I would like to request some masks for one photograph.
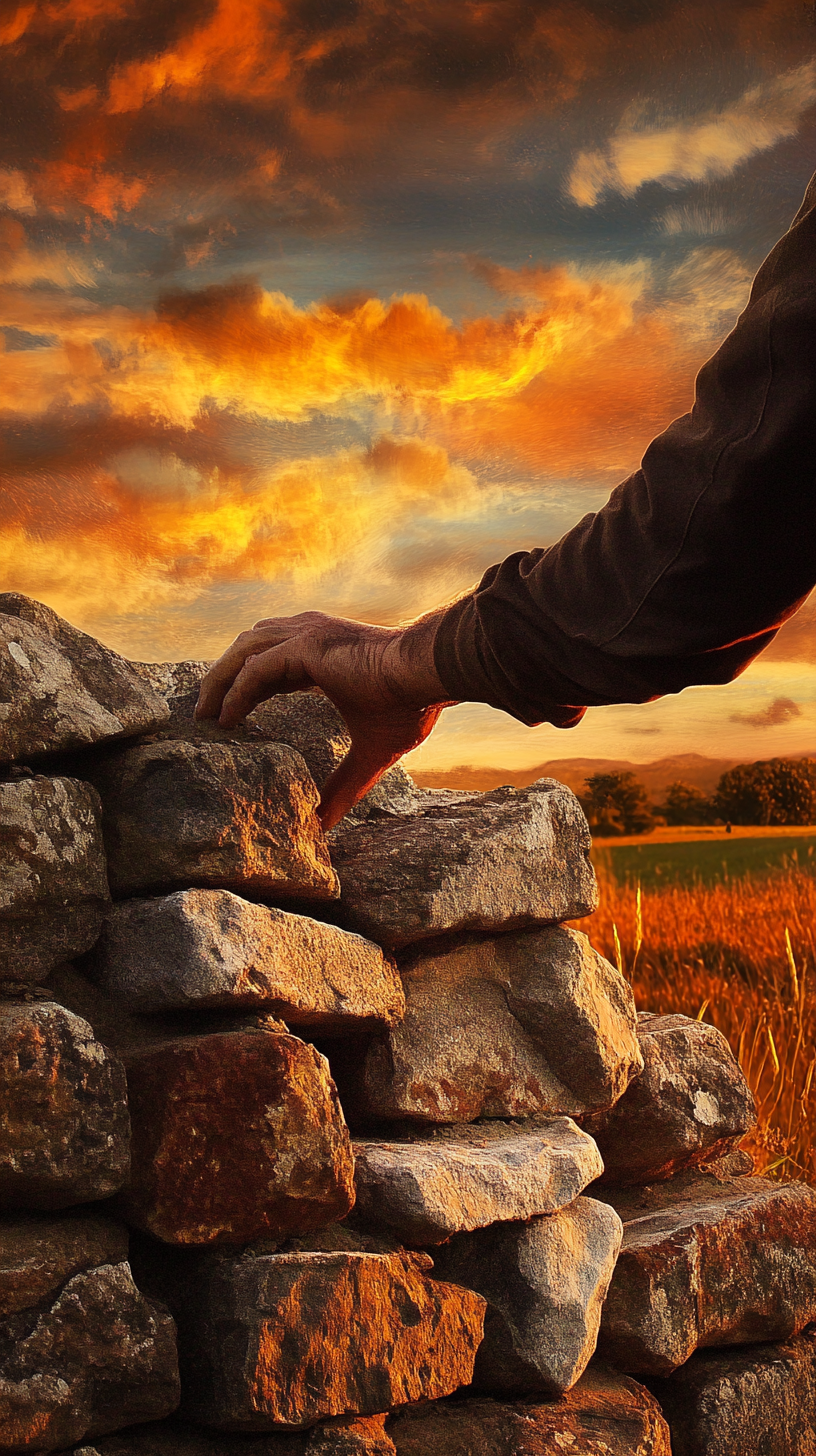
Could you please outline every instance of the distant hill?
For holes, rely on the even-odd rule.
[[[548,761],[520,770],[462,765],[446,771],[412,771],[412,778],[422,787],[488,790],[508,783],[519,788],[543,777],[552,777],[566,784],[576,792],[583,791],[586,778],[597,772],[632,771],[644,785],[653,800],[658,801],[670,784],[679,780],[692,785],[709,794],[714,790],[721,775],[740,762],[751,761],[743,758],[715,758],[693,753],[669,756],[645,763],[617,759],[591,758],[566,758]],[[788,755],[795,758],[816,756],[815,752]]]

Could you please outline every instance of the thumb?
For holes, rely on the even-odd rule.
[[[330,830],[384,774],[401,755],[384,749],[379,751],[372,745],[363,745],[352,742],[352,746],[344,759],[332,773],[323,787],[318,813],[324,831]]]

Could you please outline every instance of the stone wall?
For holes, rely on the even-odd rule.
[[[347,747],[342,722],[320,694],[295,694],[263,706],[236,732],[193,723],[192,708],[206,663],[129,664],[31,600],[7,593],[0,611],[0,1456],[71,1450],[82,1456],[658,1456],[814,1456],[816,1433],[816,1195],[804,1185],[757,1178],[740,1144],[755,1115],[750,1092],[724,1037],[702,1021],[636,1013],[629,985],[568,923],[593,911],[596,893],[586,824],[574,794],[551,779],[485,794],[420,790],[397,768],[325,839],[316,816],[320,785]]]

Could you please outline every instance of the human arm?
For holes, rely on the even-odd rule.
[[[404,629],[380,628],[311,611],[291,618],[265,618],[235,640],[203,680],[196,713],[197,718],[217,718],[223,727],[235,726],[257,705],[274,694],[320,687],[345,719],[351,738],[351,750],[323,787],[320,815],[325,828],[331,828],[391,765],[426,738],[450,699],[435,670],[432,645],[441,613],[435,613]]]

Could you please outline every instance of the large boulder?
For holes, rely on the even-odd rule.
[[[196,720],[194,716],[200,685],[212,663],[201,659],[178,662],[130,664],[137,673],[167,704],[169,719],[159,731],[159,737],[196,742],[281,742],[289,745],[302,755],[316,784],[320,787],[349,751],[350,737],[342,718],[328,698],[318,690],[275,695],[252,711],[242,723],[231,729],[221,729],[215,720]]]
[[[573,1201],[603,1170],[596,1144],[568,1118],[559,1118],[528,1129],[500,1124],[499,1135],[491,1137],[489,1127],[463,1128],[458,1139],[392,1142],[368,1140],[355,1143],[356,1217],[375,1227],[384,1227],[409,1243],[422,1246],[443,1243],[455,1234],[510,1220],[522,1220],[556,1212]]]
[[[672,1456],[668,1427],[652,1394],[620,1373],[592,1364],[574,1387],[558,1399],[546,1404],[529,1400],[516,1404],[485,1398],[434,1402],[399,1412],[387,1426],[398,1456],[509,1456]]]
[[[193,887],[230,889],[261,898],[293,897],[320,900],[337,898],[338,883],[317,816],[318,792],[300,755],[286,745],[158,741],[113,753],[93,768],[93,779],[100,791],[111,888],[119,896],[162,892]]]
[[[670,1426],[673,1456],[782,1456],[816,1456],[816,1330],[812,1329],[788,1342],[699,1352],[669,1378],[650,1381]]]
[[[404,1021],[371,1042],[362,1067],[355,1066],[341,1084],[341,1093],[366,1117],[433,1122],[472,1121],[480,1117],[579,1116],[615,1103],[642,1065],[631,989],[617,970],[592,948],[584,934],[560,927],[412,949],[399,959],[407,1003]]]
[[[481,1293],[488,1301],[484,1340],[477,1354],[473,1384],[491,1394],[543,1394],[555,1397],[571,1387],[582,1375],[596,1347],[601,1312],[621,1242],[621,1221],[609,1206],[581,1196],[559,1213],[522,1222],[496,1224],[475,1232],[458,1235],[434,1253],[437,1275]]]
[[[724,1035],[710,1024],[680,1015],[638,1014],[638,1037],[645,1067],[614,1107],[584,1120],[584,1127],[597,1141],[603,1157],[606,1180],[619,1184],[642,1183],[668,1178],[684,1168],[710,1162],[730,1153],[755,1123],[756,1111],[753,1095]]]
[[[60,1005],[46,1001],[0,1001],[0,1104],[3,1127],[0,1139],[0,1207],[50,1209],[107,1198],[123,1185],[129,1173],[130,1132],[124,1067],[117,1057],[96,1039],[88,1023]]]
[[[127,1070],[133,1132],[131,1178],[118,1203],[127,1221],[170,1244],[245,1243],[261,1237],[280,1238],[326,1224],[348,1212],[354,1200],[353,1159],[349,1135],[325,1059],[314,1048],[274,1026],[270,1030],[261,1025],[170,1040],[122,1052]]]
[[[169,717],[166,704],[125,660],[62,619],[45,605],[16,593],[1,593],[0,606],[0,763],[78,748],[147,731],[159,726]]]
[[[160,1419],[174,1410],[180,1397],[174,1323],[165,1308],[145,1298],[136,1288],[127,1259],[127,1233],[110,1219],[69,1215],[62,1219],[29,1217],[0,1219],[0,1453],[9,1456],[24,1452],[44,1453],[139,1422]]]
[[[0,783],[0,980],[41,982],[58,963],[89,951],[98,937],[110,899],[101,826],[101,808],[95,788],[70,778],[39,776],[16,776]]]
[[[602,1190],[624,1221],[623,1245],[603,1313],[600,1347],[606,1358],[629,1373],[667,1377],[701,1347],[737,1345],[790,1338],[816,1318],[816,1192],[803,1184],[785,1184],[758,1177],[721,1178],[690,1174],[643,1189]]]
[[[524,789],[503,788],[484,794],[416,791],[416,807],[400,813],[376,809],[364,818],[351,815],[331,835],[332,859],[339,873],[349,925],[384,945],[400,946],[450,932],[486,932],[560,922],[589,914],[597,904],[595,877],[589,861],[590,834],[578,801],[568,787],[544,778]]]
[[[186,1422],[162,1422],[104,1438],[91,1447],[85,1446],[75,1456],[395,1456],[395,1448],[385,1429],[385,1415],[364,1417],[338,1417],[319,1422],[306,1431],[269,1434],[258,1436],[217,1434]]]
[[[278,1253],[251,1246],[237,1253],[213,1252],[168,1263],[157,1277],[178,1322],[183,1391],[182,1413],[193,1420],[230,1432],[253,1432],[310,1425],[325,1417],[383,1412],[409,1402],[440,1397],[469,1382],[482,1333],[485,1304],[478,1294],[426,1277],[432,1265],[428,1256],[343,1249]]]
[[[155,1013],[196,1009],[257,1007],[296,1026],[311,1027],[323,1034],[392,1025],[404,1014],[403,984],[393,964],[377,946],[359,936],[311,918],[249,902],[226,890],[181,890],[167,897],[129,900],[116,905],[108,917],[93,960],[93,973],[108,993],[130,1011]]]

